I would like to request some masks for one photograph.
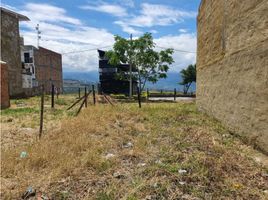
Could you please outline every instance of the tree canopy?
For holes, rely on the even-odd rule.
[[[140,91],[144,90],[145,85],[147,81],[154,83],[156,83],[159,79],[167,77],[167,73],[170,64],[174,62],[172,55],[174,50],[169,48],[170,49],[163,50],[159,52],[154,50],[155,46],[152,35],[149,33],[145,33],[144,35],[136,39],[131,40],[123,38],[119,36],[115,36],[115,43],[112,50],[106,52],[106,56],[109,60],[110,64],[115,66],[122,63],[126,64],[130,64],[135,71],[130,75],[136,80],[138,80]],[[129,79],[130,74],[125,72],[124,77]]]
[[[179,84],[184,85],[184,93],[187,94],[190,87],[193,82],[196,82],[196,64],[194,65],[190,64],[192,65],[189,65],[186,69],[182,69],[180,73],[182,77],[183,81]]]

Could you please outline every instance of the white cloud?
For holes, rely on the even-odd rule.
[[[81,51],[87,49],[95,49],[95,50],[69,54],[63,54],[63,68],[68,69],[77,70],[94,71],[98,70],[98,62],[97,47],[112,46],[114,41],[114,35],[104,29],[100,29],[84,25],[80,20],[67,15],[66,11],[62,8],[46,4],[37,4],[27,3],[23,9],[17,12],[24,14],[30,18],[31,22],[25,22],[19,23],[22,29],[20,34],[24,36],[25,45],[32,45],[36,46],[36,36],[35,27],[38,22],[40,24],[41,36],[40,46],[47,48],[60,53],[63,53],[75,51]]]
[[[195,17],[197,13],[193,12],[188,12],[180,10],[175,9],[171,7],[165,5],[155,4],[143,3],[141,6],[141,10],[140,15],[132,18],[129,23],[130,24],[134,26],[143,27],[150,27],[158,25],[160,26],[164,26],[173,24],[178,22],[183,21],[183,18],[188,17]]]
[[[115,21],[114,24],[116,24],[120,26],[121,26],[123,31],[129,34],[140,35],[144,32],[137,30],[137,29],[130,26],[126,23],[123,21]]]
[[[1,7],[3,7],[12,11],[18,12],[16,11],[18,11],[17,8],[14,7],[7,4],[1,2],[0,5],[1,3]]]
[[[162,26],[166,26],[171,25],[182,22],[185,18],[195,18],[197,14],[196,12],[186,11],[177,9],[164,5],[158,4],[154,4],[144,3],[142,4],[141,5],[141,9],[138,14],[135,15],[131,14],[130,15],[115,22],[117,24],[121,26],[123,30],[123,31],[128,33],[131,29],[136,31],[137,27],[142,28],[147,27]]]
[[[81,21],[80,20],[66,15],[66,11],[62,8],[61,8],[47,4],[27,3],[25,7],[25,10],[21,11],[21,13],[37,21],[57,22],[67,23],[70,24],[77,25],[81,25]]]
[[[119,3],[123,5],[128,7],[133,8],[135,7],[135,4],[133,0],[118,0],[118,4]]]
[[[127,14],[127,10],[123,7],[119,5],[110,4],[102,2],[100,4],[100,2],[98,3],[90,4],[88,5],[80,6],[81,9],[87,10],[91,10],[99,12],[107,13],[118,17],[126,16]]]
[[[186,29],[179,29],[179,32],[182,33],[187,33],[189,31]]]
[[[159,32],[156,30],[150,30],[149,32],[155,34]]]
[[[154,40],[154,43],[155,41],[157,47],[156,48],[157,50],[161,50],[161,48],[174,48],[174,52],[173,57],[175,62],[170,69],[170,71],[173,71],[178,72],[190,64],[192,64],[196,63],[196,53],[194,53],[180,52],[179,50],[187,51],[192,52],[196,52],[197,45],[196,40],[197,42],[196,34],[185,33],[184,34],[174,35],[170,35],[159,38]]]

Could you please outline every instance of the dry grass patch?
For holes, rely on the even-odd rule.
[[[130,200],[141,199],[265,199],[267,195],[267,169],[246,155],[250,150],[232,135],[216,121],[204,115],[197,112],[194,103],[154,103],[152,104],[144,104],[142,109],[138,109],[136,104],[118,104],[114,107],[107,105],[90,106],[77,117],[63,121],[61,130],[46,133],[42,139],[30,145],[25,145],[10,149],[2,149],[2,173],[1,177],[2,185],[1,192],[4,199],[16,199],[25,191],[27,187],[31,186],[51,198],[58,199],[126,199]],[[28,155],[24,158],[20,158],[20,153],[25,150]]]

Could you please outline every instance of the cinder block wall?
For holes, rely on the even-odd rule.
[[[8,86],[8,72],[7,65],[3,63],[0,63],[1,67],[1,86],[0,84],[1,92],[1,100],[0,98],[1,104],[1,109],[4,109],[9,107],[10,105],[9,93]]]
[[[19,27],[19,22],[17,18],[5,12],[1,12],[1,26],[0,24],[1,32],[1,60],[6,62],[8,66],[9,86],[9,91],[11,96],[18,96],[22,94],[23,93],[22,86],[22,77],[21,73],[22,71],[20,46]]]
[[[268,7],[267,0],[244,0],[243,2],[235,0],[203,0],[200,5],[198,19],[198,44],[197,67],[197,104],[199,109],[213,116],[223,122],[231,131],[240,135],[268,154],[268,27]]]

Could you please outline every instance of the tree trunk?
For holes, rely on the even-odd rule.
[[[185,86],[184,89],[184,94],[187,94],[190,87],[192,83],[191,81],[190,83],[183,85]]]

